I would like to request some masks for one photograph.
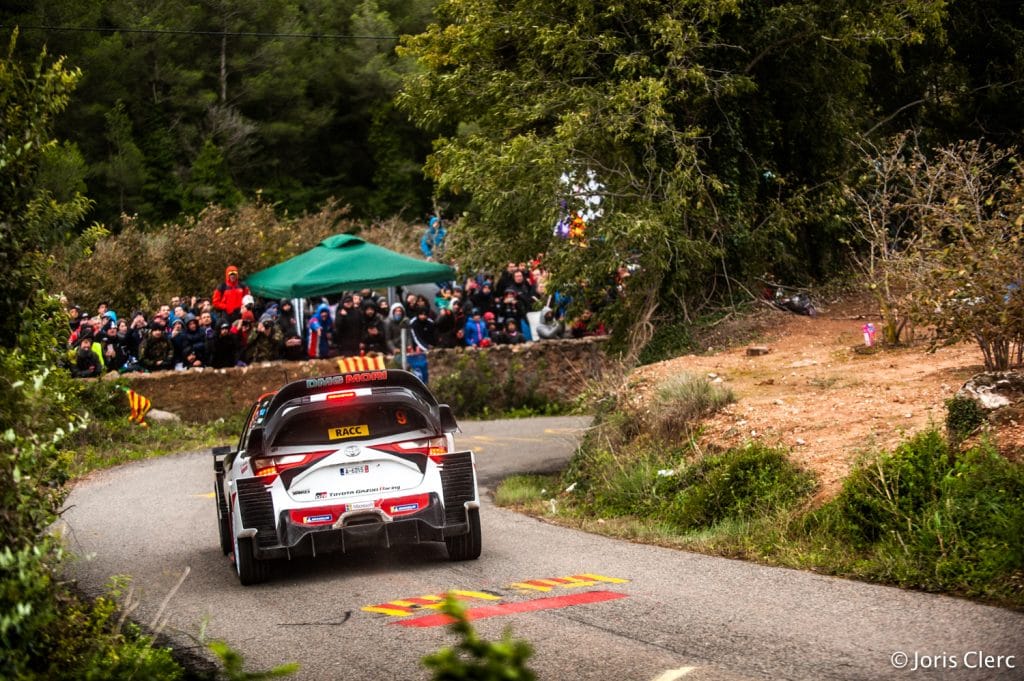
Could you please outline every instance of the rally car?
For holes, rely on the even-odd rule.
[[[237,447],[214,448],[215,491],[221,550],[232,557],[240,581],[244,586],[267,580],[276,566],[293,557],[424,542],[445,542],[450,560],[478,559],[482,545],[475,463],[472,451],[455,451],[452,433],[459,429],[449,406],[440,404],[420,380],[406,371],[389,370],[350,373],[298,380],[259,398],[251,409]]]

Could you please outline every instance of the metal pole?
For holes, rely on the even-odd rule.
[[[402,325],[400,330],[401,346],[401,368],[404,370],[408,370],[407,349],[408,344],[407,339],[408,330],[405,325],[405,319],[403,319]]]

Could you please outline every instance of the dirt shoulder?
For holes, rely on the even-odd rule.
[[[946,402],[969,377],[983,370],[982,355],[975,344],[959,344],[931,351],[923,340],[908,347],[862,355],[853,349],[863,344],[861,328],[868,321],[877,322],[868,303],[837,303],[813,318],[766,309],[745,322],[748,334],[752,324],[761,331],[758,340],[706,355],[689,355],[639,368],[630,379],[643,397],[668,377],[683,372],[713,374],[734,391],[737,401],[708,421],[703,443],[727,447],[753,440],[789,448],[793,459],[814,471],[822,482],[819,498],[834,496],[855,460],[867,450],[889,449],[913,434],[934,425],[943,427]],[[727,341],[731,333],[742,333],[738,322],[720,329],[719,338]],[[769,354],[748,357],[746,349],[751,345],[768,346]]]

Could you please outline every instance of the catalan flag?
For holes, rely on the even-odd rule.
[[[134,390],[128,389],[127,394],[131,411],[129,420],[138,424],[144,427],[148,427],[148,424],[144,420],[146,415],[152,407],[151,401],[147,398],[135,392]]]
[[[380,354],[357,357],[344,357],[337,360],[340,373],[350,373],[364,371],[384,370],[386,367],[385,357]]]

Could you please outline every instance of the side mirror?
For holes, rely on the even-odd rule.
[[[264,430],[261,426],[251,430],[248,437],[246,447],[246,455],[249,457],[255,457],[262,456],[265,450],[264,437]]]
[[[439,407],[439,412],[441,427],[443,432],[448,433],[455,432],[459,430],[458,426],[450,406],[446,404],[441,404]]]

